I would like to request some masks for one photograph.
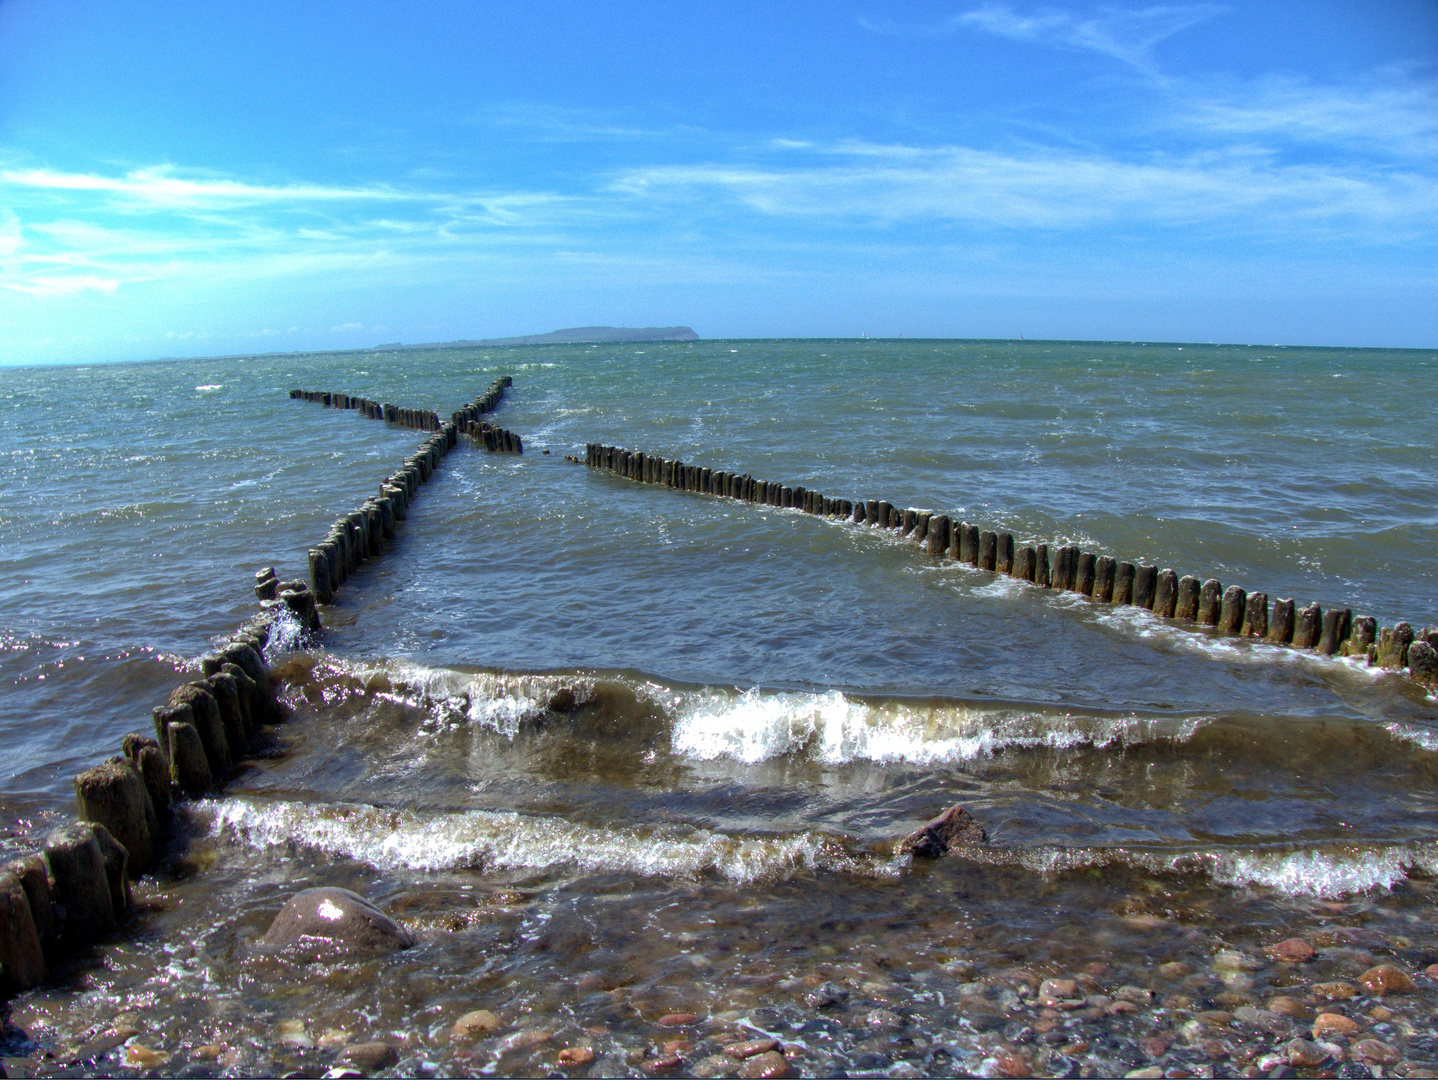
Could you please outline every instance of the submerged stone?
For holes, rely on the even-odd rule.
[[[955,805],[902,840],[898,847],[898,852],[907,852],[917,857],[937,858],[948,854],[956,848],[982,843],[986,838],[984,830],[963,807]]]
[[[368,901],[346,889],[331,887],[305,889],[291,897],[282,908],[261,940],[265,945],[324,955],[340,956],[356,953],[374,953],[408,948],[414,944],[414,937]]]

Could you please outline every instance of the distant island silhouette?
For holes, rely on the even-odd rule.
[[[699,335],[689,326],[631,328],[607,326],[590,326],[562,329],[543,334],[487,339],[468,339],[445,342],[416,344],[389,343],[370,347],[377,350],[545,344],[644,342],[661,341],[688,341],[699,340]]]

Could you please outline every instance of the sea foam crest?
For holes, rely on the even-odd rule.
[[[333,670],[360,684],[367,693],[422,709],[431,715],[426,726],[431,729],[466,726],[487,728],[512,739],[524,722],[543,714],[552,695],[562,687],[573,691],[577,702],[585,701],[594,689],[592,679],[538,675],[522,675],[428,667],[399,659],[370,664],[332,660]]]
[[[739,695],[711,692],[684,695],[677,704],[671,741],[675,752],[704,761],[725,756],[749,763],[805,752],[828,764],[862,761],[925,764],[973,759],[1010,748],[1063,748],[1138,744],[1160,738],[1187,740],[1204,721],[1200,719],[1115,718],[909,701],[869,702],[849,698],[841,692],[767,694],[754,689]]]
[[[812,833],[786,836],[738,837],[695,827],[675,826],[600,828],[552,816],[474,810],[450,813],[421,812],[350,804],[313,804],[232,798],[206,804],[213,814],[212,834],[260,850],[292,844],[361,861],[383,870],[529,870],[570,869],[579,873],[619,872],[651,877],[682,877],[711,872],[740,883],[787,876],[807,868],[883,874],[891,872],[888,863],[847,853],[836,839]]]
[[[1287,895],[1334,899],[1378,888],[1389,889],[1403,881],[1411,871],[1432,875],[1438,867],[1438,844],[1421,843],[1408,845],[1348,845],[1292,851],[1232,850],[1170,852],[1119,848],[1081,848],[1049,847],[1021,850],[997,848],[975,849],[967,857],[995,865],[1016,863],[1047,876],[1095,867],[1130,866],[1155,874],[1182,873],[1203,875],[1220,886],[1269,888]]]

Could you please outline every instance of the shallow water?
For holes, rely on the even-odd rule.
[[[170,1059],[240,1073],[329,1063],[344,1038],[385,1037],[401,1046],[400,1070],[547,1072],[564,1044],[593,1046],[601,1076],[658,1068],[665,1040],[688,1039],[675,1070],[716,1072],[718,1048],[747,1030],[780,1037],[802,1073],[1001,1072],[1106,1072],[1145,1065],[1240,1072],[1271,1050],[1280,1034],[1200,1018],[1292,992],[1312,1017],[1311,984],[1395,961],[1420,981],[1382,1020],[1366,996],[1338,1005],[1414,1063],[1431,1065],[1432,877],[1438,869],[1436,702],[1400,677],[1345,661],[1239,641],[935,560],[890,533],[635,483],[564,461],[596,440],[858,498],[929,507],[1041,542],[1061,542],[1419,626],[1438,623],[1431,553],[1438,538],[1438,453],[1430,439],[1433,354],[1094,344],[746,341],[270,357],[9,372],[0,410],[8,486],[0,530],[11,587],[0,591],[6,749],[1,850],[23,850],[68,811],[70,777],[137,729],[215,637],[253,611],[252,570],[301,575],[304,550],[419,442],[417,433],[287,397],[288,388],[334,389],[448,414],[502,373],[515,376],[497,420],[526,439],[522,458],[457,446],[419,496],[389,553],[348,580],[316,650],[279,659],[293,713],[240,780],[187,812],[170,863],[125,934],[16,1004],[14,1021],[57,1058],[123,1016]],[[285,896],[310,883],[353,886],[421,934],[417,949],[348,967],[297,967],[253,947]],[[909,865],[892,842],[956,801],[981,821],[991,843],[971,859]],[[1262,947],[1297,933],[1322,946],[1312,965],[1263,962]],[[491,1008],[504,1027],[474,1046],[448,1037],[457,1016]],[[1081,976],[1080,1006],[1042,1006],[1038,981]],[[1220,958],[1226,948],[1255,958],[1245,971]],[[673,1029],[656,1025],[665,1012],[698,1017]],[[1134,1012],[1111,1008],[1125,986]]]

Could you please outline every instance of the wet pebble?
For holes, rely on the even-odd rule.
[[[1003,1049],[994,1054],[992,1061],[991,1075],[1009,1078],[1022,1078],[1034,1075],[1033,1068],[1025,1056],[1011,1049]],[[990,1064],[986,1060],[985,1065]]]
[[[169,1061],[170,1055],[138,1043],[133,1042],[126,1046],[123,1061],[127,1068],[152,1069],[160,1067]]]
[[[516,1031],[507,1036],[499,1042],[498,1046],[500,1054],[529,1049],[543,1044],[549,1041],[553,1035],[553,1031],[545,1027],[532,1027]]]
[[[381,1041],[373,1041],[346,1046],[338,1056],[338,1060],[367,1072],[374,1072],[397,1064],[399,1057],[397,1050],[389,1044]]]
[[[1300,1068],[1315,1068],[1329,1059],[1329,1052],[1321,1043],[1299,1038],[1291,1041],[1287,1047],[1287,1060],[1290,1065]]]
[[[1350,984],[1341,982],[1327,982],[1316,984],[1310,987],[1310,992],[1314,997],[1325,1000],[1334,1001],[1348,1000],[1358,995],[1358,989]]]
[[[823,982],[802,996],[805,1003],[811,1009],[822,1009],[842,1006],[847,1000],[849,996],[849,990],[832,982]]]
[[[743,1061],[739,1068],[739,1076],[751,1080],[760,1080],[760,1078],[780,1078],[794,1075],[790,1064],[783,1054],[776,1051],[768,1051],[750,1057]]]
[[[282,1021],[278,1026],[279,1041],[281,1045],[297,1049],[309,1049],[315,1046],[313,1039],[308,1035],[304,1022],[296,1020]]]
[[[662,1027],[679,1027],[692,1025],[698,1022],[700,1018],[696,1015],[691,1013],[672,1013],[661,1016],[657,1022]]]
[[[903,1025],[903,1020],[899,1015],[888,1009],[873,1009],[864,1016],[864,1025],[871,1030],[881,1032],[893,1032],[899,1030]]]
[[[472,1042],[496,1031],[501,1025],[496,1015],[486,1008],[468,1012],[457,1020],[451,1030],[451,1037],[460,1041]]]
[[[760,1054],[780,1050],[781,1043],[774,1039],[759,1039],[729,1044],[723,1048],[724,1053],[734,1058],[742,1060]]]
[[[1412,978],[1400,969],[1392,965],[1379,965],[1369,969],[1359,976],[1359,982],[1372,993],[1380,997],[1392,994],[1414,993],[1417,988]]]
[[[736,1066],[734,1060],[720,1054],[705,1057],[693,1063],[690,1071],[695,1077],[708,1078],[727,1076],[732,1074]]]
[[[1234,1019],[1243,1024],[1277,1034],[1287,1033],[1292,1030],[1292,1023],[1287,1019],[1267,1010],[1245,1005],[1234,1010]]]
[[[1275,1014],[1292,1018],[1305,1018],[1311,1010],[1295,998],[1285,995],[1280,995],[1269,1000],[1268,1009]]]
[[[1316,951],[1310,943],[1301,938],[1290,938],[1268,947],[1265,951],[1268,956],[1274,960],[1299,963],[1313,960],[1316,955]]]
[[[1359,1041],[1352,1046],[1350,1054],[1353,1059],[1370,1065],[1390,1066],[1398,1063],[1402,1055],[1395,1047],[1388,1043],[1375,1039],[1365,1039]]]
[[[1331,1013],[1322,1013],[1315,1019],[1312,1029],[1314,1038],[1318,1039],[1325,1035],[1348,1035],[1361,1030],[1360,1025],[1348,1017],[1341,1014]]]
[[[591,1064],[595,1059],[596,1055],[592,1048],[585,1046],[567,1048],[560,1051],[557,1057],[559,1065],[563,1067],[581,1067]]]

